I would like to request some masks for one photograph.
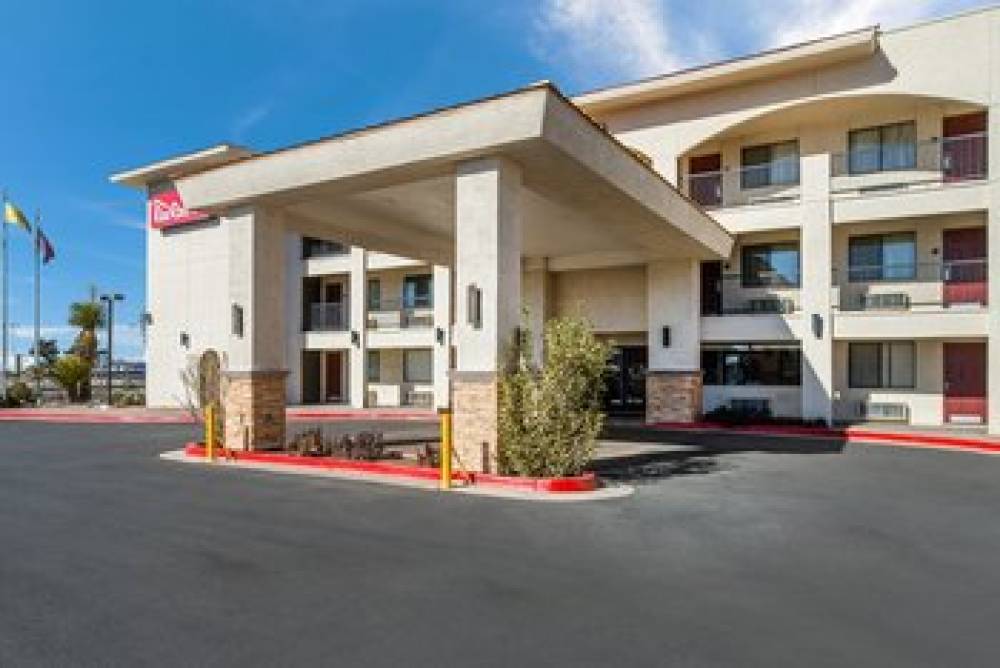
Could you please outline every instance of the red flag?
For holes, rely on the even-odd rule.
[[[39,228],[38,233],[38,243],[39,249],[42,255],[42,263],[46,264],[55,258],[55,253],[54,248],[51,243],[42,231]]]

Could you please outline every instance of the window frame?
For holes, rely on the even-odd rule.
[[[736,344],[731,346],[722,346],[702,347],[701,352],[701,367],[704,386],[729,387],[802,387],[802,349],[796,346],[765,346],[749,344]],[[738,359],[735,365],[727,363],[727,357],[749,358],[762,355],[772,353],[778,356],[774,365],[777,375],[763,383],[761,378],[751,378],[745,373],[754,367],[751,359]],[[733,375],[733,369],[739,369],[740,373]],[[757,370],[762,370],[758,360]]]
[[[797,241],[754,244],[742,246],[740,252],[740,270],[741,288],[760,288],[773,287],[796,288],[801,287],[801,265],[802,261],[801,244]],[[749,269],[748,257],[750,252],[759,251],[767,248],[770,265],[770,257],[774,250],[787,250],[794,249],[797,256],[795,281],[791,282],[783,282],[773,279],[764,279],[758,275],[755,277],[748,273]]]
[[[741,147],[740,162],[740,190],[753,190],[776,186],[792,186],[799,185],[801,177],[800,170],[800,155],[799,143],[798,138],[787,140]],[[787,179],[775,179],[773,168],[775,161],[775,151],[777,147],[795,145],[795,163],[794,177]],[[749,168],[765,166],[769,168],[762,174],[766,175],[764,181],[757,183],[747,177]],[[755,151],[766,151],[767,158],[764,162],[748,165],[747,154]]]
[[[366,376],[366,382],[371,383],[381,383],[381,351],[377,349],[370,349],[366,351],[366,356],[365,360],[366,364],[365,372]]]
[[[881,233],[850,236],[848,240],[848,282],[853,283],[912,281],[916,279],[918,260],[917,237],[915,231],[902,231],[900,232]],[[909,266],[911,270],[907,275],[887,275],[885,260],[885,243],[887,238],[900,238],[906,237],[912,246],[912,262]],[[878,252],[879,260],[877,265],[855,265],[854,260],[854,249],[856,243],[872,242],[878,240]],[[867,270],[877,269],[877,275],[873,272],[869,274]],[[907,265],[892,265],[898,269]]]
[[[866,127],[850,129],[848,133],[847,167],[848,175],[857,176],[882,173],[892,171],[905,171],[917,169],[917,148],[918,144],[916,120],[908,120]],[[885,148],[886,144],[885,135],[887,130],[902,127],[913,127],[913,137],[912,146],[913,164],[905,166],[894,166],[887,168],[885,164]],[[870,133],[875,131],[878,135],[877,154],[877,166],[871,169],[856,169],[855,164],[855,137],[863,133]]]
[[[433,382],[433,353],[431,349],[417,348],[411,349],[403,349],[403,382],[414,384],[429,384]],[[428,357],[428,375],[424,378],[414,378],[410,377],[408,360],[409,356],[417,353],[426,354]]]
[[[852,341],[848,343],[848,355],[847,359],[848,373],[848,389],[893,390],[915,390],[918,383],[916,345],[913,340],[896,340],[894,341]],[[876,348],[877,352],[877,362],[874,367],[877,375],[877,379],[874,384],[862,384],[855,376],[852,362],[856,350],[862,347]],[[908,383],[895,383],[892,363],[893,356],[892,351],[893,347],[904,347],[909,348],[910,379]]]
[[[367,310],[372,311],[380,311],[382,307],[382,301],[381,280],[377,278],[368,278],[366,282],[366,302]]]
[[[433,278],[432,274],[426,273],[408,275],[404,277],[402,292],[402,307],[409,309],[426,309],[433,308],[434,295],[433,294]],[[426,282],[426,287],[427,291],[425,296],[422,300],[417,293],[417,288],[422,282]],[[408,285],[414,285],[414,298],[412,304],[408,296]]]

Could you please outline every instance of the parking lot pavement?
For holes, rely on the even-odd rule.
[[[171,464],[155,457],[197,434],[190,426],[3,424],[0,435],[0,666],[354,665],[390,666],[507,665],[993,666],[1000,646],[995,626],[1000,614],[1000,522],[1000,458],[969,454],[856,446],[793,447],[764,438],[671,443],[607,460],[606,474],[632,479],[638,492],[619,502],[546,506],[361,484]]]

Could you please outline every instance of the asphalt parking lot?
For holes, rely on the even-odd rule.
[[[343,666],[560,665],[629,666],[994,666],[1000,649],[1000,457],[780,439],[686,436],[685,446],[603,463],[603,474],[635,483],[637,493],[626,499],[578,504],[543,504],[248,471],[218,470],[162,461],[155,456],[194,435],[192,426],[0,424],[0,666],[339,665]],[[381,424],[387,432],[420,427]]]

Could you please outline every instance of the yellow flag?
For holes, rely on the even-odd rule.
[[[29,233],[31,232],[31,226],[27,217],[16,205],[9,201],[5,203],[4,220],[7,224],[12,224],[20,228]]]

